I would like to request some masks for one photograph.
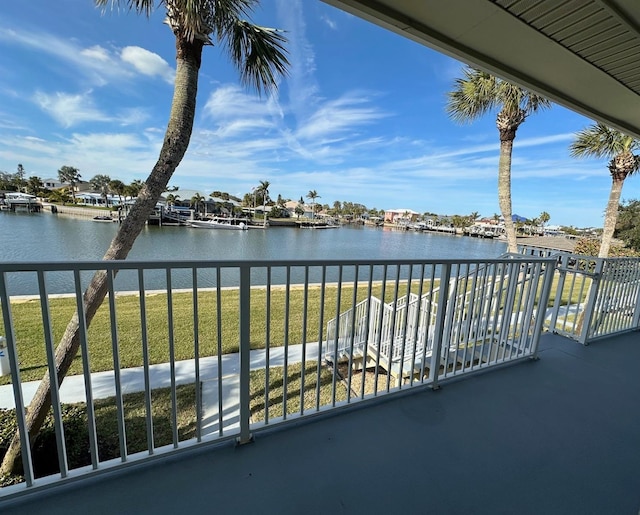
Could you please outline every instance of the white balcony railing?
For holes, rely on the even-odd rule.
[[[34,491],[41,487],[200,445],[234,439],[244,444],[255,431],[417,386],[436,386],[448,378],[535,357],[552,284],[557,258],[512,257],[497,260],[423,261],[230,261],[22,263],[0,264],[0,298],[9,374],[0,378],[0,400],[10,418],[21,435],[23,469],[20,484],[0,489],[0,498]],[[86,319],[82,295],[94,271],[107,271],[108,295],[90,325],[79,323],[81,350],[59,388],[53,350],[76,309]],[[46,441],[27,443],[25,409],[39,380],[46,372],[52,380],[52,406]],[[69,441],[75,423],[85,427],[83,441]],[[38,458],[44,444],[53,455],[44,469]]]
[[[600,258],[564,253],[556,256],[558,260],[552,291],[553,305],[546,318],[545,327],[549,330],[587,344],[592,341],[620,333],[640,329],[640,258]]]

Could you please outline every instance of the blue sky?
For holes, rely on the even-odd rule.
[[[381,209],[405,208],[447,214],[468,214],[474,211],[488,217],[499,211],[497,200],[498,137],[493,114],[469,125],[455,125],[444,112],[446,97],[463,64],[315,0],[263,0],[252,21],[288,31],[291,70],[276,95],[260,97],[239,85],[238,76],[220,48],[208,47],[204,52],[199,85],[197,114],[190,148],[169,184],[209,194],[216,189],[241,196],[264,179],[270,181],[270,195],[297,199],[316,189],[323,204],[345,199]],[[28,176],[55,177],[61,165],[76,166],[86,181],[98,173],[128,182],[146,178],[158,155],[170,105],[175,64],[174,39],[159,10],[150,20],[126,11],[101,13],[90,0],[33,0],[4,3],[0,20],[0,171],[15,172],[18,163],[23,164]],[[530,117],[519,129],[513,152],[512,187],[514,213],[532,218],[547,210],[552,225],[601,226],[611,181],[604,161],[571,159],[567,149],[575,133],[591,121],[555,104],[550,111]],[[638,181],[631,177],[622,193],[625,200],[638,197]]]

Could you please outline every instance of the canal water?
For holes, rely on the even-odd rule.
[[[496,258],[505,250],[505,242],[434,233],[424,233],[358,226],[344,226],[338,229],[320,230],[308,230],[276,227],[243,231],[208,230],[183,227],[167,227],[147,226],[137,239],[129,256],[130,260],[241,260],[394,259],[439,259]],[[89,220],[48,213],[33,214],[1,212],[0,217],[0,262],[100,260],[119,227],[117,223],[99,223]],[[34,294],[34,279],[12,282],[12,294]],[[53,281],[51,293],[68,291],[68,281]],[[120,288],[133,289],[130,284]]]

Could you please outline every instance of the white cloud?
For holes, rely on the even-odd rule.
[[[152,77],[158,76],[170,84],[174,83],[175,72],[165,60],[157,54],[137,46],[127,46],[122,49],[120,56],[123,61],[131,65],[141,74]]]
[[[315,109],[319,89],[315,75],[316,69],[314,48],[306,37],[306,24],[304,20],[303,9],[300,0],[279,0],[277,4],[279,18],[282,20],[283,26],[290,27],[288,37],[289,41],[288,48],[289,48],[290,74],[287,81],[290,109],[298,120],[308,117],[309,112]]]
[[[112,56],[109,51],[98,45],[97,45],[81,50],[80,54],[92,60],[101,62],[102,63],[109,63],[113,62]]]
[[[317,109],[297,132],[299,138],[308,140],[336,136],[341,133],[354,131],[356,127],[370,124],[389,115],[370,105],[366,94],[362,92],[353,92],[343,96],[339,99],[326,102]]]
[[[136,108],[124,109],[114,115],[107,114],[95,106],[91,91],[81,94],[69,94],[61,92],[50,94],[38,91],[34,96],[34,100],[37,105],[63,127],[67,128],[87,122],[111,122],[126,126],[139,124],[145,122],[149,117],[144,110]]]
[[[128,46],[120,50],[116,48],[109,49],[99,45],[84,47],[72,39],[60,37],[50,33],[39,31],[38,37],[34,37],[30,31],[0,27],[0,41],[8,44],[30,49],[41,55],[47,55],[71,65],[93,85],[103,86],[109,82],[117,84],[124,79],[131,79],[138,74],[154,77],[160,77],[166,82],[172,85],[175,72],[163,58],[155,53],[137,46]]]
[[[103,122],[109,120],[109,117],[96,108],[89,94],[68,94],[59,92],[52,94],[48,94],[41,92],[37,92],[34,99],[41,109],[47,113],[61,125],[67,128],[77,124],[89,121],[94,122],[99,121]]]
[[[332,30],[337,30],[337,23],[332,19],[325,15],[324,15],[319,18]]]
[[[237,85],[226,85],[217,89],[211,94],[204,107],[205,114],[215,120],[228,120],[234,118],[245,118],[249,119],[254,118],[266,117],[270,115],[270,109],[267,103],[256,96],[245,93]]]

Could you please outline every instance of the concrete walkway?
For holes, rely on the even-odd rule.
[[[202,387],[203,419],[203,435],[219,431],[219,403],[222,402],[223,420],[223,429],[228,430],[239,426],[239,353],[223,355],[221,364],[222,394],[218,394],[218,356],[200,358],[200,379]],[[86,402],[84,375],[66,376],[60,389],[61,403]],[[106,371],[91,374],[92,391],[94,399],[100,399],[115,396],[115,380],[113,371]],[[122,390],[124,394],[144,391],[144,367],[127,368],[120,371]],[[154,389],[171,386],[171,372],[169,362],[150,366],[150,388]],[[193,383],[195,379],[195,361],[192,359],[175,362],[175,376],[177,385]],[[14,409],[15,405],[12,384],[0,386],[0,409]],[[250,352],[250,370],[266,368],[266,353],[263,349]],[[285,353],[283,347],[270,348],[269,367],[283,367]],[[40,381],[30,381],[22,384],[23,399],[25,404],[29,404],[37,389]],[[302,345],[290,345],[288,349],[288,364],[298,363],[302,361]],[[306,344],[306,360],[318,360],[318,344],[315,342]]]

